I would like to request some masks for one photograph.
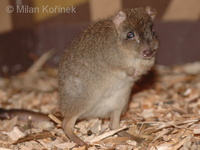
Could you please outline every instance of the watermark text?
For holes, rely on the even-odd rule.
[[[20,5],[22,6],[16,5],[18,6],[14,7],[10,5],[9,4],[6,8],[7,13],[14,13],[12,12],[21,13],[76,13],[76,7],[72,6],[68,7],[58,6],[50,6],[48,5],[40,7],[32,7],[28,5]]]

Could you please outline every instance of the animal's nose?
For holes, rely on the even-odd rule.
[[[146,57],[151,57],[152,56],[154,52],[151,50],[144,50],[143,52],[143,56]]]

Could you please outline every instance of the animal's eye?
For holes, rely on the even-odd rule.
[[[129,31],[131,32],[128,32],[127,37],[129,39],[134,38],[134,36],[135,36],[133,32]]]

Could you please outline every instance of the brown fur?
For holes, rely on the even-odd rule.
[[[131,89],[135,81],[150,70],[154,63],[155,59],[155,53],[158,48],[158,44],[156,36],[152,33],[153,23],[152,21],[155,15],[155,11],[148,7],[146,8],[127,9],[111,17],[92,24],[79,35],[72,43],[65,53],[60,62],[58,75],[58,79],[60,96],[60,108],[64,118],[62,126],[67,136],[79,145],[86,144],[76,136],[73,132],[74,125],[77,119],[87,119],[97,117],[103,118],[107,117],[111,117],[111,128],[114,129],[119,128],[119,123],[122,112],[124,112],[130,95]],[[127,33],[130,31],[134,32],[135,37],[132,39],[127,39]],[[145,57],[144,53],[145,49],[152,53],[150,57]]]

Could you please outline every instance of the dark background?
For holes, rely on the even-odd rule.
[[[90,8],[91,7],[90,1],[86,1],[76,6],[76,14],[60,14],[38,21],[34,21],[34,14],[28,13],[18,13],[14,12],[11,14],[11,20],[12,28],[11,30],[0,33],[0,76],[7,76],[24,71],[31,66],[31,64],[45,52],[55,48],[55,55],[48,62],[48,66],[56,67],[63,52],[76,35],[91,22],[91,13],[93,13]],[[167,65],[169,66],[192,62],[200,60],[200,27],[199,14],[194,20],[193,16],[195,14],[191,12],[191,19],[185,18],[174,20],[166,19],[165,15],[168,11],[169,7],[173,4],[173,0],[164,0],[160,1],[154,0],[121,0],[121,8],[129,8],[150,6],[154,8],[158,11],[157,17],[155,21],[155,30],[160,42],[160,48],[157,57],[157,64]],[[0,5],[6,1],[15,8],[17,5],[17,0],[1,0]],[[21,0],[23,5],[34,6],[34,0]],[[3,16],[0,15],[0,19],[2,20]],[[188,4],[180,4],[186,6]],[[112,6],[108,6],[109,9]],[[171,15],[177,15],[175,13]]]

